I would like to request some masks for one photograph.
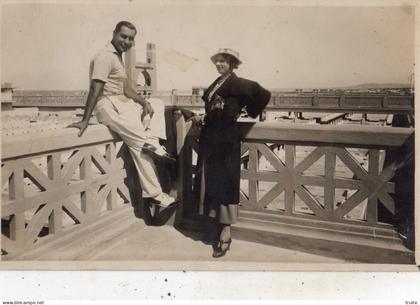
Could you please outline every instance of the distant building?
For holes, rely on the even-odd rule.
[[[146,46],[146,62],[136,62],[135,50],[136,49],[132,48],[125,53],[125,57],[126,69],[128,77],[129,82],[135,89],[138,94],[145,95],[155,95],[157,92],[156,63],[156,49],[155,44],[149,42]]]
[[[192,95],[202,96],[204,93],[204,91],[208,88],[204,87],[192,87]]]
[[[13,88],[11,83],[10,82],[6,82],[1,85],[1,110],[3,111],[12,110],[14,101],[13,100]]]

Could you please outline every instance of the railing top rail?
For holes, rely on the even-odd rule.
[[[10,137],[2,137],[2,160],[13,158],[26,156],[43,153],[51,151],[60,150],[88,145],[96,144],[119,139],[117,135],[109,131],[109,129],[105,126],[100,124],[98,125],[91,125],[85,132],[82,137],[78,137],[78,130],[74,128],[65,128],[56,130],[46,131],[39,134],[29,134]]]
[[[239,122],[241,137],[246,141],[256,140],[264,142],[277,141],[283,141],[309,143],[325,143],[336,144],[353,145],[361,147],[377,146],[381,147],[400,146],[414,133],[414,128],[403,128],[389,127],[349,125],[323,125],[301,124],[270,122]],[[188,135],[198,136],[198,130],[193,128]]]
[[[254,140],[269,142],[272,141],[286,141],[308,143],[328,143],[363,146],[378,146],[382,147],[395,146],[401,146],[414,132],[414,128],[379,127],[375,126],[343,125],[318,125],[292,124],[273,122],[239,122],[241,134],[245,141]],[[66,128],[44,132],[41,134],[32,134],[20,135],[12,137],[2,137],[2,160],[13,158],[88,145],[97,144],[114,140],[120,140],[118,136],[109,131],[107,127],[99,124],[90,126],[85,132],[82,137],[78,137],[78,130],[71,128]],[[198,129],[191,129],[190,135],[198,135]]]

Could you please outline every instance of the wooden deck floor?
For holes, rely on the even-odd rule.
[[[233,241],[231,249],[225,257],[217,259],[212,258],[212,245],[199,230],[193,230],[188,226],[175,226],[166,225],[156,226],[146,225],[143,219],[135,217],[132,207],[128,205],[90,226],[77,229],[63,237],[44,244],[33,250],[16,257],[2,259],[16,263],[32,261],[31,268],[35,268],[52,262],[61,269],[76,264],[78,269],[91,264],[101,264],[98,268],[125,269],[135,265],[140,269],[145,268],[178,270],[182,269],[203,270],[239,270],[243,269],[254,270],[309,270],[313,265],[318,266],[316,270],[353,270],[351,266],[357,264],[361,270],[369,269],[376,270],[374,264],[385,263],[374,259],[367,264],[363,259],[354,259],[352,247],[348,245],[344,248],[330,243],[319,243],[319,240],[308,241],[308,239],[290,239],[286,235],[274,238],[268,234],[265,238],[253,238],[254,233],[246,231],[251,228],[240,221],[233,230]],[[390,258],[388,263],[398,265],[404,268],[410,267],[411,264],[395,256]],[[366,254],[374,258],[374,253]],[[84,262],[88,264],[79,265]]]
[[[63,238],[57,242],[48,244],[13,259],[15,260],[61,261],[181,261],[204,262],[220,261],[235,262],[286,263],[327,263],[331,264],[346,263],[344,259],[334,258],[252,242],[236,239],[232,242],[232,248],[225,257],[218,259],[211,258],[212,250],[211,242],[203,241],[203,236],[197,232],[183,230],[169,225],[157,226],[147,226],[143,220],[135,217],[132,208],[127,206],[111,219],[104,221]]]

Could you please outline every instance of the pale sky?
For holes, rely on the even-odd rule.
[[[202,2],[174,2],[161,1],[156,4],[132,0],[122,4],[97,2],[86,4],[82,3],[11,3],[2,5],[1,38],[1,81],[11,82],[20,89],[51,90],[86,90],[88,86],[88,68],[90,59],[111,37],[115,24],[121,20],[128,20],[135,24],[139,30],[136,40],[136,61],[145,61],[145,45],[149,42],[155,43],[157,51],[157,78],[159,90],[177,89],[187,90],[194,86],[206,86],[217,77],[217,73],[209,58],[219,47],[230,47],[239,51],[243,63],[236,72],[240,76],[255,80],[267,88],[319,88],[349,86],[364,83],[410,83],[410,77],[414,69],[414,9],[407,7],[337,7],[281,6],[271,2],[262,2],[267,5],[227,5],[232,2],[206,5]],[[170,54],[186,55],[185,59],[194,58],[190,65],[183,65]]]

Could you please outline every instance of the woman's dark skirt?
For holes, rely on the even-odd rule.
[[[235,141],[228,143],[220,141],[209,141],[208,134],[202,133],[200,137],[199,148],[199,153],[197,165],[196,177],[194,185],[194,191],[199,199],[200,193],[205,195],[200,198],[204,203],[204,212],[210,216],[215,212],[220,223],[229,224],[235,223],[237,219],[238,211],[240,184],[240,141]],[[203,185],[205,189],[204,193],[199,191]]]

